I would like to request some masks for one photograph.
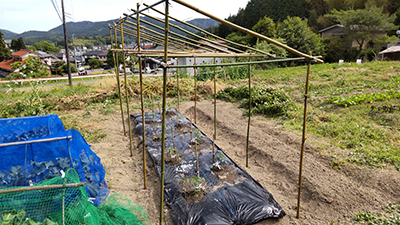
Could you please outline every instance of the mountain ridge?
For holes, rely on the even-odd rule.
[[[89,37],[109,35],[109,30],[108,25],[118,21],[118,18],[113,20],[102,21],[94,22],[90,21],[70,22],[66,22],[66,27],[68,36],[71,37],[74,33],[75,37]],[[39,41],[46,40],[44,41],[55,42],[60,41],[63,37],[63,29],[62,24],[47,31],[30,30],[21,33],[17,33],[4,29],[0,29],[3,34],[3,39],[10,39],[22,37],[26,44],[32,44]],[[215,26],[219,24],[217,21],[210,19],[197,18],[186,22],[196,26],[202,29],[204,29]],[[171,24],[178,25],[183,28],[191,32],[197,32],[196,30],[188,26],[179,23],[175,21],[170,21]],[[163,27],[163,23],[148,17],[142,17],[140,18],[157,25]],[[152,27],[146,24],[141,23],[141,25],[155,30],[158,32],[162,32],[164,31]],[[184,34],[183,32],[175,28],[171,28],[170,30],[177,33]]]

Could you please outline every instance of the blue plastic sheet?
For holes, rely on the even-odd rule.
[[[66,131],[61,121],[57,115],[45,115],[47,116],[25,117],[6,119],[0,119],[0,143],[5,143],[61,137],[72,136],[72,139],[12,146],[4,147],[0,147],[0,187],[25,186],[55,177],[60,175],[60,170],[66,171],[69,168],[73,167],[78,173],[79,177],[82,182],[87,182],[86,188],[90,197],[96,206],[100,205],[106,198],[109,192],[105,179],[105,171],[99,157],[95,154],[80,133],[73,129]]]

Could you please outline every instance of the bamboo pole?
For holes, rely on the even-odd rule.
[[[119,65],[117,69],[116,62],[116,52],[113,52],[114,65],[116,77],[118,88],[118,92],[120,103],[121,115],[123,127],[124,132],[124,136],[126,136],[126,131],[124,119],[124,114],[122,100],[121,91],[119,75]],[[113,43],[112,36],[111,27],[109,26],[110,33],[111,47],[112,49]],[[116,36],[116,32],[115,30],[115,34]],[[116,37],[115,40],[117,39]],[[118,55],[117,56],[118,58]]]
[[[197,69],[198,68],[194,67],[194,80],[195,88],[194,86],[195,91],[194,89],[195,94],[194,105],[194,121],[196,125],[197,123]],[[196,57],[194,57],[194,66],[198,65],[197,64]]]
[[[3,194],[15,193],[19,192],[34,191],[54,189],[68,188],[73,187],[79,187],[87,185],[85,181],[84,183],[80,183],[62,184],[49,185],[33,186],[29,186],[17,188],[5,189],[0,189],[0,195]]]
[[[221,44],[212,40],[206,38],[198,35],[180,27],[173,24],[170,24],[170,26],[182,31],[182,32],[186,32],[185,33],[200,39],[211,43],[218,46],[225,48],[230,49],[237,52],[243,53],[244,51],[235,48],[227,45]],[[158,18],[143,13],[143,15],[144,15],[150,18],[163,23],[164,21]],[[222,49],[215,48],[222,51],[227,52],[229,53],[230,52]],[[135,12],[133,9],[131,10]]]
[[[228,26],[245,33],[258,38],[262,40],[268,41],[268,42],[280,47],[299,56],[304,57],[308,59],[312,59],[316,60],[317,63],[323,63],[323,60],[319,59],[316,58],[301,52],[281,43],[277,41],[260,34],[251,30],[247,29],[235,24],[225,20],[217,17],[213,15],[199,9],[181,0],[172,0],[174,1],[189,8],[190,8],[195,11],[206,16],[219,22],[224,25]]]
[[[215,161],[215,148],[216,132],[216,74],[215,67],[213,67],[214,83],[214,127],[213,144],[213,151],[212,162],[214,165]],[[214,62],[212,63],[216,64],[216,59],[214,56]]]
[[[165,162],[165,130],[166,108],[166,95],[167,89],[166,85],[167,81],[167,69],[165,66],[163,69],[163,97],[162,102],[163,106],[162,115],[163,113],[162,120],[162,137],[161,165],[161,179],[160,208],[160,224],[163,224],[163,215],[164,193],[164,184]],[[166,0],[165,3],[165,30],[164,28],[165,33],[164,54],[164,61],[167,62],[168,58],[168,42],[169,22],[168,18],[169,10],[169,0]]]
[[[302,180],[302,176],[303,162],[305,145],[306,137],[305,138],[306,132],[306,123],[307,111],[309,87],[309,78],[310,74],[311,64],[312,63],[308,62],[307,73],[305,89],[304,102],[304,108],[303,125],[302,136],[301,155],[300,159],[299,178],[299,183],[298,196],[297,215],[298,220],[300,217],[300,206],[301,198]],[[311,51],[310,54],[311,56]]]
[[[139,66],[140,86],[141,107],[142,115],[142,121],[143,127],[142,125],[143,139],[142,149],[143,161],[143,167],[144,185],[144,189],[147,189],[146,165],[146,149],[145,122],[144,102],[143,89],[143,82],[142,63],[142,58],[139,54],[138,61],[139,59]],[[141,49],[140,44],[141,46],[140,38],[141,40],[140,25],[138,21],[137,26],[137,41],[138,49],[139,53]],[[140,3],[137,3],[137,9],[139,12]],[[137,17],[139,17],[141,13],[137,13]]]
[[[180,70],[178,68],[177,70],[177,74],[176,72],[177,78],[176,77],[177,81],[176,79],[177,83],[177,94],[178,100],[177,104],[178,108],[178,111],[180,111],[180,95],[179,80],[179,74]],[[179,65],[179,61],[177,58],[177,65]]]
[[[173,17],[169,16],[169,18],[170,18],[185,25],[193,28],[201,32],[213,37],[224,41],[228,43],[233,44],[237,46],[246,48],[247,49],[252,50],[256,52],[260,53],[264,55],[273,56],[272,54],[268,53],[252,47],[244,45],[231,41],[227,39],[222,38],[212,33],[197,27],[193,25],[183,21],[177,19]],[[164,13],[158,10],[153,7],[149,6],[148,5],[144,3],[144,5],[161,14],[164,15]]]
[[[132,136],[131,121],[130,117],[129,104],[129,100],[128,85],[126,69],[125,54],[125,52],[123,51],[123,59],[124,73],[125,85],[126,103],[127,111],[128,117],[127,115],[128,123],[129,132],[130,146],[130,156],[133,157],[133,151]],[[124,49],[124,42],[123,29],[123,25],[121,25],[121,34],[122,50],[125,50]]]
[[[251,109],[252,109],[251,105],[252,101],[251,90],[251,65],[248,65],[248,77],[249,95],[249,107],[248,124],[247,132],[246,149],[246,167],[248,167],[248,163],[249,149],[249,141],[250,131],[251,113]],[[249,61],[251,60],[249,57]]]

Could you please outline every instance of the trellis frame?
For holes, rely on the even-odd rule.
[[[194,75],[196,80],[196,69],[206,67],[214,67],[214,97],[216,94],[216,81],[215,67],[236,66],[248,66],[249,88],[249,113],[246,146],[246,167],[248,167],[248,159],[251,113],[251,65],[281,62],[302,61],[308,62],[304,100],[303,130],[299,174],[299,190],[298,197],[297,218],[300,218],[300,205],[302,182],[302,173],[305,143],[306,123],[310,71],[311,63],[323,63],[323,61],[317,57],[300,52],[292,48],[258,33],[244,28],[205,12],[181,0],[171,0],[232,28],[246,33],[250,35],[266,41],[282,48],[300,57],[296,58],[279,58],[271,57],[271,54],[259,55],[248,53],[236,53],[230,54],[226,53],[205,53],[197,51],[177,51],[169,50],[170,39],[178,40],[169,36],[169,18],[179,21],[169,16],[169,0],[163,0],[151,5],[144,4],[146,8],[139,10],[140,3],[137,4],[137,10],[132,10],[133,14],[129,15],[125,14],[125,19],[121,18],[119,22],[112,27],[116,31],[119,27],[121,30],[121,36],[123,41],[123,23],[128,23],[127,18],[134,18],[131,16],[136,15],[136,24],[128,22],[137,26],[136,31],[136,35],[132,32],[127,34],[137,37],[138,50],[114,49],[110,49],[116,54],[120,52],[124,54],[135,55],[140,58],[145,57],[158,57],[163,56],[165,62],[158,62],[163,70],[163,85],[162,108],[162,129],[161,174],[160,207],[160,224],[163,224],[164,181],[165,163],[165,125],[166,103],[166,97],[167,69],[172,68],[178,69],[183,68],[194,68]],[[149,9],[157,11],[165,16],[164,23],[164,51],[152,51],[140,49],[141,29],[140,22],[141,20],[139,15],[144,11]],[[194,57],[194,65],[175,65],[171,66],[167,64],[168,57],[174,57],[178,58],[185,57]],[[215,57],[228,58],[238,58],[247,57],[249,62],[222,63],[220,64],[215,64]],[[207,64],[197,65],[196,59],[203,57],[214,57],[214,64]],[[143,88],[141,87],[141,107],[143,122],[143,142],[145,139],[144,111],[143,96]],[[195,92],[194,107],[195,123],[197,123],[196,111],[197,103],[197,84],[195,79]],[[214,99],[214,142],[216,138],[216,99]],[[165,13],[152,8],[160,3],[165,3]],[[273,58],[268,60],[258,61],[251,61],[252,57],[258,57]],[[152,38],[157,37],[158,41],[162,38],[160,33],[153,31]],[[145,143],[143,143],[143,162],[145,166]],[[141,83],[142,85],[142,65],[139,69]],[[146,35],[143,39],[150,40],[155,40]],[[190,43],[190,45],[197,47],[199,43]],[[177,82],[179,88],[179,74],[177,74]],[[145,168],[144,170],[144,180],[146,180]],[[172,47],[177,47],[178,45],[173,44]],[[215,154],[213,150],[213,163]],[[178,100],[178,109],[179,107],[179,98]]]

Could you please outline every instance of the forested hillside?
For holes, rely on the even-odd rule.
[[[383,12],[390,15],[395,14],[396,16],[395,24],[400,26],[400,0],[250,0],[245,8],[240,10],[234,15],[227,18],[227,20],[234,23],[250,29],[262,18],[266,16],[272,19],[276,22],[280,22],[284,20],[288,17],[298,17],[308,20],[308,24],[314,32],[316,32],[337,22],[325,17],[325,15],[331,13],[332,10],[337,9],[335,10],[363,9],[374,4],[379,7],[383,7]],[[222,38],[228,36],[234,30],[221,24],[216,31]]]

